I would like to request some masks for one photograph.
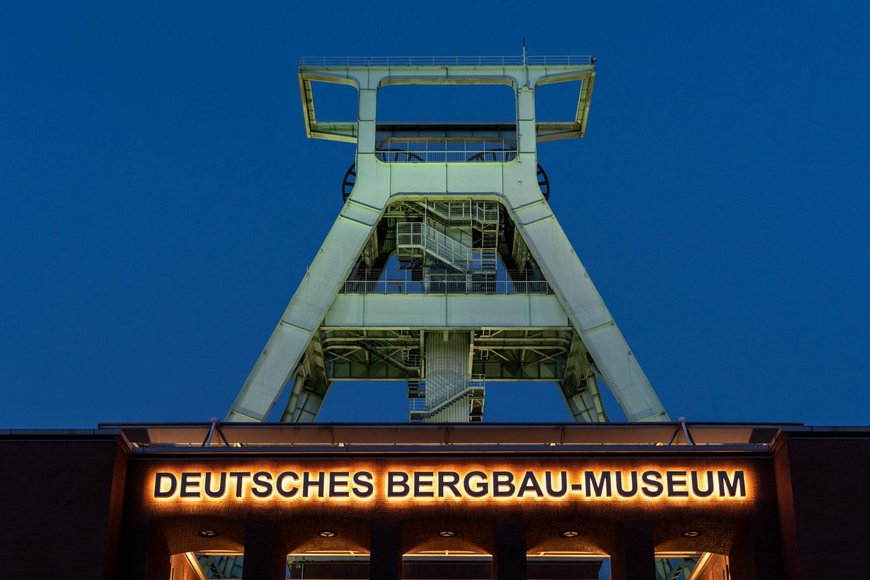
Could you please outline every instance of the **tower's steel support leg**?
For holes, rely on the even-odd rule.
[[[513,209],[514,221],[525,242],[563,306],[606,383],[613,393],[629,421],[669,421],[666,412],[581,262],[547,203],[541,197],[541,201]]]
[[[380,216],[384,206],[373,207],[348,200],[294,295],[226,417],[226,421],[249,422],[263,421],[292,375],[329,307],[349,274]],[[300,394],[298,401],[304,401],[307,409],[304,413],[317,413],[314,409],[315,399]],[[287,409],[292,414],[296,411]]]
[[[572,341],[567,361],[564,378],[559,385],[573,418],[575,422],[606,422],[608,419],[601,400],[600,394],[588,353],[579,336],[575,335]]]
[[[330,382],[322,376],[307,376],[298,375],[294,383],[293,391],[282,415],[281,422],[304,423],[310,423],[316,421],[321,406],[330,387]]]
[[[571,381],[564,380],[558,383],[575,422],[607,422],[607,416],[601,403],[599,391],[594,376]]]

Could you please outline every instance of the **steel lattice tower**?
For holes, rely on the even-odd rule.
[[[486,381],[545,381],[558,383],[575,421],[596,422],[608,420],[600,398],[598,378],[607,385],[630,421],[665,421],[667,414],[548,204],[549,182],[537,159],[536,142],[584,136],[595,77],[594,59],[590,57],[427,58],[333,58],[303,59],[298,76],[308,137],[357,143],[356,157],[343,182],[345,204],[227,415],[227,421],[264,421],[288,383],[293,388],[281,421],[313,422],[333,380],[394,380],[407,382],[412,421],[481,421]],[[503,84],[514,89],[516,123],[379,124],[376,118],[378,92],[383,86],[396,85]],[[314,87],[317,82],[347,84],[359,90],[358,115],[354,122],[324,122],[315,118]],[[535,90],[544,84],[581,81],[575,118],[565,122],[536,122]]]

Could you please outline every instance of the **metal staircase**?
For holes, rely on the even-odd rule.
[[[409,414],[412,422],[420,422],[455,404],[468,404],[469,422],[481,422],[483,418],[483,410],[485,395],[485,376],[477,375],[470,380],[463,380],[455,385],[458,389],[448,388],[449,395],[441,399],[431,400],[426,398],[426,383],[422,380],[408,380]]]
[[[423,222],[398,222],[396,228],[396,242],[400,257],[415,254],[406,250],[416,249],[426,253],[460,272],[466,272],[471,269],[473,254],[471,246],[463,243],[439,231],[427,223]]]
[[[473,255],[469,270],[495,270],[497,265],[500,219],[499,203],[492,201],[468,200],[460,201],[428,201],[423,203],[427,218],[434,217],[447,227],[455,227],[461,224],[470,227],[479,232],[479,237],[473,245]]]
[[[422,221],[397,222],[395,232],[395,245],[400,262],[413,266],[418,265],[414,261],[426,256],[447,265],[457,273],[466,273],[468,282],[488,280],[497,271],[499,235],[501,217],[498,203],[494,201],[466,200],[428,200],[416,204],[422,214]],[[439,281],[447,281],[444,274],[433,274],[442,277]]]

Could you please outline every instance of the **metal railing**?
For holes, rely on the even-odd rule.
[[[497,202],[477,202],[472,205],[472,218],[482,224],[498,224],[500,217],[499,206]]]
[[[490,271],[494,272],[497,268],[498,262],[498,251],[493,247],[492,249],[473,249],[471,258],[468,269],[472,271]]]
[[[658,452],[663,449],[687,446],[683,437],[674,437],[686,427],[697,447],[722,447],[740,451],[756,451],[770,449],[781,437],[790,434],[817,434],[831,430],[826,428],[808,427],[798,423],[611,423],[603,430],[601,424],[582,423],[491,425],[485,428],[471,428],[466,424],[440,425],[421,432],[409,426],[390,424],[304,424],[220,423],[228,444],[206,446],[204,439],[213,424],[201,423],[100,423],[97,431],[87,430],[88,436],[107,432],[114,437],[120,432],[134,454],[209,453],[224,454],[235,449],[260,449],[293,448],[300,450],[333,447],[343,455],[353,446],[387,446],[391,448],[416,447],[423,445],[446,448],[454,445],[455,433],[462,433],[465,444],[488,446],[503,446],[505,433],[509,433],[512,447],[552,451],[566,446],[600,450],[605,446],[646,448]],[[837,427],[836,431],[862,437],[870,434],[869,427]],[[10,434],[24,433],[16,430],[6,430]]]
[[[409,401],[409,413],[424,413],[428,410],[428,406],[425,398],[410,398]]]
[[[375,152],[377,159],[383,162],[397,162],[410,163],[433,162],[508,162],[514,160],[517,156],[517,150],[500,139],[402,139],[390,138],[379,144]]]
[[[426,281],[400,280],[380,280],[376,281],[346,281],[339,293],[348,294],[416,295],[421,294],[464,295],[475,294],[498,294],[502,295],[525,294],[553,294],[552,289],[546,281],[523,281],[501,280],[482,281],[476,280],[430,280]]]
[[[427,252],[448,264],[460,270],[469,270],[473,255],[470,247],[422,222],[399,222],[397,226],[396,240],[397,248],[415,247]]]
[[[407,150],[398,151],[394,150],[378,150],[374,153],[379,161],[390,163],[455,163],[478,162],[490,162],[505,163],[514,160],[517,155],[517,150],[503,151],[441,151]]]
[[[485,389],[486,384],[485,375],[481,374],[476,374],[467,379],[463,379],[453,385],[449,385],[446,390],[446,395],[434,400],[429,400],[425,398],[409,398],[409,413],[428,413],[433,412],[467,395],[482,396],[481,391]],[[423,386],[425,387],[425,381],[420,381]],[[456,387],[463,387],[457,390]]]
[[[500,216],[498,203],[489,201],[442,201],[426,202],[425,204],[428,211],[448,221],[455,221],[471,219],[481,224],[498,224]]]
[[[343,66],[347,67],[420,66],[571,66],[593,65],[597,61],[596,57],[589,55],[543,55],[539,56],[385,56],[314,56],[300,57],[299,66]]]

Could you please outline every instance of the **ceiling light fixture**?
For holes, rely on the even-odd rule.
[[[332,530],[322,530],[318,532],[318,535],[325,538],[331,538],[337,536],[336,532]]]
[[[579,536],[579,532],[575,530],[564,530],[559,533],[560,537],[569,538],[573,538]]]

